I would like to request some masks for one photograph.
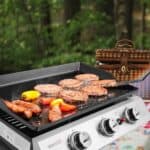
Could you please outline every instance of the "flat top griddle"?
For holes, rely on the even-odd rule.
[[[32,131],[32,136],[37,135],[44,132],[49,131],[53,129],[63,125],[67,123],[78,119],[82,117],[107,107],[120,102],[127,99],[127,97],[131,96],[134,91],[138,89],[134,87],[129,85],[123,85],[119,87],[109,88],[108,89],[108,94],[107,96],[95,97],[90,97],[87,102],[88,103],[81,103],[77,104],[78,108],[77,112],[69,116],[59,120],[55,122],[51,122],[44,124],[39,125],[41,126],[35,126],[30,123],[30,121],[24,119],[20,116],[12,112],[8,109],[7,108],[2,101],[4,99],[7,99],[11,100],[19,98],[20,95],[23,91],[33,89],[33,88],[36,84],[45,83],[58,83],[59,80],[67,78],[73,78],[76,74],[83,73],[93,73],[99,75],[101,79],[114,79],[112,75],[103,70],[98,70],[85,64],[78,62],[75,63],[67,64],[54,67],[44,68],[46,69],[40,69],[11,74],[5,75],[0,76],[0,95],[3,99],[1,99],[0,102],[0,110],[1,110],[21,123],[25,126],[31,131]]]

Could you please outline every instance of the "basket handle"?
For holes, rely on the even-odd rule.
[[[122,39],[118,41],[117,42],[115,46],[116,49],[125,48],[134,49],[134,45],[132,41],[127,39]]]

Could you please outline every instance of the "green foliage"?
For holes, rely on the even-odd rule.
[[[86,6],[71,20],[68,20],[66,24],[63,24],[59,15],[63,12],[63,1],[57,0],[48,1],[51,7],[52,19],[52,32],[48,33],[47,27],[41,26],[41,20],[40,18],[44,16],[41,12],[41,6],[42,0],[8,0],[1,2],[0,9],[0,49],[0,73],[12,72],[17,71],[30,69],[38,67],[43,67],[51,65],[66,63],[70,62],[79,61],[85,62],[91,64],[95,64],[95,49],[102,47],[109,47],[113,45],[115,39],[114,34],[114,27],[109,25],[111,18],[104,13],[106,12],[99,12],[95,10],[89,9],[93,2],[82,1],[82,6]],[[48,38],[51,36],[53,41]]]
[[[114,42],[115,42],[115,37],[111,35],[114,35],[114,27],[112,26],[107,25],[107,22],[109,22],[109,17],[104,15],[104,13],[93,12],[90,10],[86,10],[88,11],[85,11],[78,13],[74,19],[70,20],[68,20],[67,25],[58,25],[54,26],[54,31],[53,35],[55,43],[55,46],[59,48],[57,50],[58,54],[60,49],[60,51],[68,52],[70,51],[77,52],[81,51],[82,53],[94,54],[96,48],[100,48],[101,47],[105,48],[108,47],[112,47]],[[72,37],[74,37],[80,30],[80,36],[77,43],[74,45],[72,45]]]
[[[115,39],[115,29],[112,16],[107,13],[102,9],[104,5],[109,7],[109,2],[101,0],[92,1],[88,0],[83,1],[81,0],[81,11],[77,13],[75,18],[68,20],[65,24],[62,17],[64,10],[63,6],[64,0],[54,0],[50,1],[44,0],[5,0],[0,2],[0,69],[0,73],[14,72],[18,71],[25,70],[59,64],[67,63],[77,61],[81,61],[90,64],[95,65],[95,50],[98,48],[109,48],[114,47]],[[52,19],[52,24],[47,25],[43,26],[41,23],[41,18],[44,17],[41,8],[41,2],[48,2],[50,8]],[[148,34],[145,35],[145,44],[146,48],[150,47],[150,39]],[[137,46],[142,37],[143,36],[138,36],[136,40]],[[102,6],[99,9],[95,8],[96,5]],[[51,28],[51,31],[48,29]]]
[[[45,67],[49,65],[57,65],[67,63],[79,61],[81,62],[85,62],[89,64],[93,64],[94,66],[95,61],[94,54],[93,56],[91,55],[85,55],[87,54],[83,55],[83,54],[79,52],[80,53],[75,52],[77,53],[74,52],[70,53],[65,53],[62,51],[63,52],[57,55],[54,56],[56,57],[49,56],[51,57],[44,58],[38,61],[34,64],[34,67],[37,68]]]
[[[143,49],[143,48],[149,50],[150,50],[150,37],[149,33],[145,33],[143,34],[138,34],[140,35],[136,36],[135,41],[135,47],[137,47]]]

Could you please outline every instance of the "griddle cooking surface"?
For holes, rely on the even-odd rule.
[[[127,95],[126,96],[127,92],[129,95],[134,88],[130,86],[125,86],[127,87],[113,88],[108,88],[108,95],[104,96],[90,96],[87,102],[80,102],[76,103],[77,108],[78,108],[76,112],[70,112],[70,114],[67,113],[62,115],[64,115],[64,118],[67,117],[69,122],[69,119],[72,119],[73,116],[79,115],[85,112],[86,111],[96,111],[98,108],[99,110],[104,108],[117,102],[118,102],[118,100],[114,101],[115,98],[122,98],[120,99],[125,100]],[[33,117],[30,121],[31,124],[37,127],[43,126],[44,125],[48,123],[49,123],[48,118],[48,114],[47,109],[49,108],[45,107],[42,109],[46,112],[39,117]]]
[[[37,76],[36,71],[32,71],[35,72],[35,73],[31,75],[31,71],[28,71],[21,75],[26,77],[26,80],[21,80],[21,79],[16,81],[17,76],[20,77],[20,73],[15,74],[12,75],[12,79],[15,78],[15,81],[12,81],[3,85],[0,85],[0,96],[4,98],[5,99],[17,99],[20,95],[22,91],[33,89],[33,88],[36,84],[45,83],[57,83],[62,79],[69,78],[73,78],[76,74],[83,73],[93,73],[99,75],[101,79],[113,79],[112,75],[108,73],[103,70],[98,70],[94,68],[81,63],[71,63],[73,64],[62,65],[57,67],[53,67],[48,69],[46,67],[46,72],[43,72],[46,74],[42,74],[38,69],[38,73],[42,76]],[[116,103],[118,103],[124,100],[129,96],[133,93],[132,92],[136,90],[137,89],[129,85],[125,85],[123,86],[111,88],[108,89],[108,94],[107,96],[95,97],[90,97],[86,103],[79,103],[77,104],[78,108],[77,112],[74,113],[55,122],[49,122],[45,121],[41,123],[41,121],[39,124],[40,118],[38,121],[38,118],[33,118],[33,120],[26,120],[24,119],[20,116],[14,113],[7,109],[4,105],[0,105],[0,109],[1,109],[14,118],[22,123],[28,128],[32,131],[36,133],[35,135],[37,135],[44,132],[49,131],[55,128],[63,125],[67,123],[78,119],[89,114],[105,108]],[[8,81],[10,81],[11,74],[6,76],[7,77],[3,76],[3,79],[8,78]],[[36,122],[37,120],[37,125],[36,123],[33,125],[34,120]],[[36,74],[36,78],[34,75]]]

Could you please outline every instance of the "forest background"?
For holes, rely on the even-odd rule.
[[[81,61],[93,65],[95,64],[95,50],[99,48],[111,48],[115,46],[116,41],[122,38],[127,38],[133,40],[135,47],[142,50],[145,49],[150,49],[150,0],[72,0],[0,0],[0,74],[32,69],[72,62],[77,61]]]

